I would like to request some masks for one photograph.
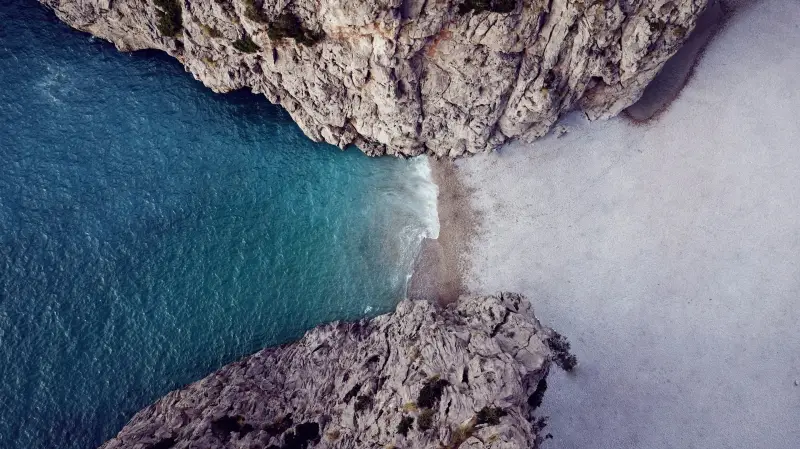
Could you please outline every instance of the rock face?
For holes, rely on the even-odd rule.
[[[444,310],[425,301],[402,301],[394,313],[352,323],[333,323],[315,328],[295,343],[263,350],[184,388],[173,392],[136,414],[115,438],[102,445],[104,449],[263,448],[275,449],[306,448],[529,448],[539,446],[544,421],[533,416],[546,387],[545,379],[552,361],[568,368],[575,364],[564,338],[537,322],[526,299],[518,295],[507,293],[494,297],[467,297]]]
[[[496,148],[510,138],[534,139],[545,134],[563,111],[580,106],[591,119],[611,117],[638,99],[644,88],[692,30],[697,17],[711,0],[185,0],[41,0],[72,26],[114,42],[120,50],[161,49],[179,59],[194,76],[216,91],[224,92],[247,87],[284,106],[309,137],[344,147],[353,142],[368,154],[416,155],[424,153],[454,157]]]

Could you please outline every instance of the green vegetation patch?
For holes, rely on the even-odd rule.
[[[212,38],[220,38],[224,37],[222,33],[217,29],[215,27],[211,26],[202,23],[198,23],[199,27],[203,33],[204,34]]]
[[[311,46],[322,40],[326,35],[322,32],[318,32],[305,28],[299,18],[291,12],[283,12],[275,21],[271,22],[267,31],[268,36],[273,40],[280,40],[288,38],[294,39],[300,44],[307,46]]]
[[[447,380],[441,379],[437,376],[434,376],[426,381],[426,383],[420,391],[416,402],[419,407],[424,408],[432,408],[437,404],[443,393],[445,387],[451,385]]]
[[[466,424],[458,427],[452,431],[450,441],[448,445],[444,446],[444,449],[457,449],[461,447],[461,445],[473,435],[475,431],[475,427],[470,424]]]
[[[418,430],[422,431],[426,431],[432,428],[433,424],[434,412],[429,409],[424,409],[420,414],[417,420],[417,426]]]
[[[477,13],[486,11],[500,13],[510,13],[516,8],[517,0],[465,0],[459,7],[459,14],[465,14],[470,11]]]
[[[397,433],[403,436],[406,436],[412,427],[415,418],[408,416],[403,416],[398,424],[397,429]]]
[[[224,416],[214,420],[211,423],[211,431],[216,435],[226,435],[232,432],[237,432],[244,435],[254,430],[254,427],[246,422],[244,417],[240,415],[235,416]]]
[[[500,418],[506,416],[508,413],[503,409],[498,407],[494,407],[484,406],[477,414],[476,419],[476,423],[479,424],[498,425],[500,422]]]
[[[268,23],[268,17],[264,13],[261,5],[256,3],[256,0],[243,0],[244,9],[244,13],[245,17],[253,21],[263,23]]]
[[[157,28],[163,36],[174,37],[182,30],[182,8],[179,0],[153,0],[156,7],[158,17]]]
[[[568,372],[573,370],[577,364],[577,357],[570,352],[571,346],[567,339],[562,335],[555,331],[552,336],[545,341],[549,347],[554,353],[554,360],[557,365]]]
[[[547,388],[547,384],[546,379],[542,378],[539,382],[536,389],[529,397],[527,401],[532,410],[537,409],[542,404],[544,397],[545,392]]]
[[[253,41],[247,34],[244,37],[233,42],[233,47],[242,52],[247,53],[254,53],[260,50],[260,47],[256,44]]]
[[[361,395],[356,398],[356,402],[353,409],[357,412],[360,412],[367,409],[372,407],[373,401],[373,397],[366,395]]]

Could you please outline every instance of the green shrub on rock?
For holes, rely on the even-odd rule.
[[[397,433],[403,436],[407,436],[408,432],[412,427],[415,418],[408,416],[403,416],[398,424],[397,429]]]
[[[244,13],[245,17],[256,22],[264,23],[268,23],[268,18],[264,13],[260,5],[257,5],[255,0],[243,0],[244,8]]]
[[[430,379],[428,379],[420,391],[417,400],[417,405],[422,408],[431,408],[438,402],[442,395],[445,387],[451,385],[447,380],[441,379],[437,376],[435,376]]]
[[[372,407],[373,401],[373,397],[366,395],[361,395],[356,398],[356,402],[354,406],[354,411],[359,412],[365,410]]]
[[[217,29],[212,26],[207,25],[202,23],[198,23],[198,25],[204,35],[213,38],[224,38],[223,34]]]
[[[459,7],[459,13],[464,14],[470,11],[474,11],[476,13],[487,11],[499,13],[510,13],[516,8],[517,0],[465,0]]]
[[[294,39],[300,44],[308,46],[312,46],[324,38],[324,33],[311,30],[305,28],[299,18],[295,15],[289,12],[284,12],[270,23],[267,32],[270,39],[277,40],[288,38]]]
[[[233,47],[242,52],[247,53],[254,53],[261,49],[255,44],[249,36],[245,35],[244,37],[233,42]]]
[[[417,420],[417,427],[419,431],[425,431],[431,429],[433,425],[433,420],[434,414],[433,410],[425,409],[420,414]]]
[[[182,30],[182,9],[179,0],[153,0],[156,7],[156,11],[158,16],[157,28],[162,35],[169,37],[174,37]]]
[[[503,408],[496,407],[484,406],[477,414],[476,419],[476,423],[479,424],[497,425],[500,421],[500,418],[505,416],[508,414]]]
[[[554,362],[563,369],[568,372],[573,370],[577,364],[577,359],[575,355],[571,353],[571,345],[565,337],[557,332],[553,332],[552,336],[545,341],[549,347],[554,353]]]

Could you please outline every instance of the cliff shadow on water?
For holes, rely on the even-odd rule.
[[[435,233],[435,187],[427,177],[425,160],[370,159],[358,152],[310,142],[281,109],[250,93],[215,94],[194,80],[173,60],[157,52],[120,53],[110,44],[70,29],[34,1],[17,0],[0,4],[0,116],[0,303],[0,447],[90,448],[113,436],[134,412],[161,395],[257,349],[293,339],[320,322],[388,312],[403,296],[414,255],[421,237]]]

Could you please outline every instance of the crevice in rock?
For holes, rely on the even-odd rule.
[[[490,337],[494,338],[499,332],[502,327],[506,324],[511,313],[511,311],[509,310],[505,310],[505,312],[501,321],[501,322],[494,326],[490,335]]]
[[[145,446],[145,449],[170,449],[176,444],[176,440],[172,438],[166,438],[160,440],[157,442],[147,446]]]
[[[271,423],[264,426],[264,431],[271,436],[275,436],[283,434],[287,430],[293,426],[292,414],[290,413],[278,419]]]
[[[236,416],[224,416],[211,421],[211,429],[214,434],[223,441],[227,441],[230,437],[230,434],[234,432],[244,435],[254,430],[253,425],[246,423],[244,417],[240,415]]]
[[[539,381],[535,390],[528,398],[527,402],[531,409],[531,410],[535,410],[540,407],[543,401],[545,392],[547,388],[547,383],[545,377]]]

